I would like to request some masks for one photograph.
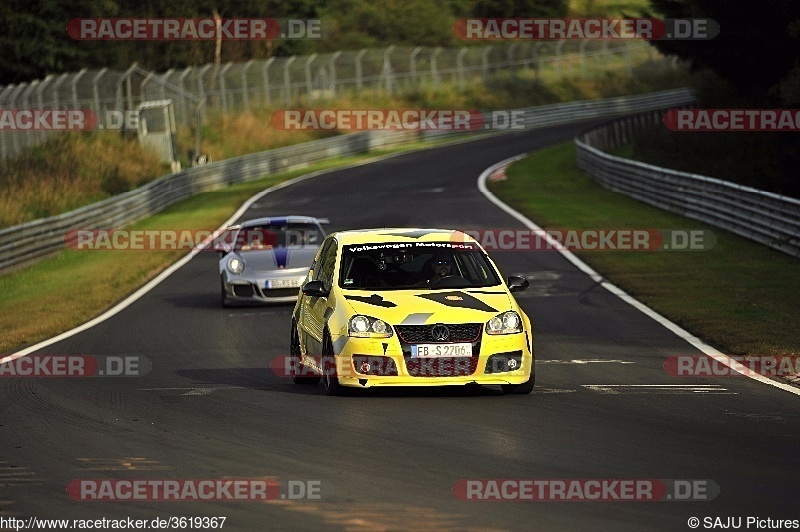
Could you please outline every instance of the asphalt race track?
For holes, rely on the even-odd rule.
[[[532,395],[503,396],[498,389],[412,389],[371,391],[352,397],[321,397],[314,386],[299,386],[269,369],[272,359],[288,354],[291,306],[221,308],[216,253],[202,253],[122,312],[86,331],[41,350],[42,355],[145,356],[154,367],[146,376],[118,378],[0,378],[0,517],[75,519],[225,516],[224,530],[303,529],[360,530],[393,529],[534,530],[686,530],[689,517],[799,519],[797,453],[800,448],[800,412],[797,395],[742,377],[705,379],[669,376],[662,366],[670,355],[701,355],[689,344],[592,281],[555,251],[492,253],[504,275],[521,274],[530,278],[532,287],[518,298],[536,326],[537,382]],[[521,228],[521,224],[486,200],[475,185],[479,173],[499,160],[571,138],[583,124],[499,136],[417,152],[312,178],[264,196],[243,218],[275,214],[301,214],[330,218],[329,230],[384,226]],[[707,501],[468,501],[457,498],[453,488],[464,479],[695,479],[720,488],[718,496]],[[222,501],[76,501],[67,496],[67,486],[76,479],[222,479],[230,477],[322,481],[324,500]]]

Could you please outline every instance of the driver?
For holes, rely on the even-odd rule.
[[[452,263],[452,258],[446,255],[435,255],[431,262],[431,267],[433,271],[433,277],[429,278],[428,283],[430,285],[434,285],[443,278],[451,275]]]

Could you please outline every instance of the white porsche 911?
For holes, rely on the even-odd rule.
[[[281,216],[253,219],[228,228],[231,240],[218,249],[223,253],[219,263],[222,305],[227,306],[235,302],[283,303],[295,301],[325,234],[321,226],[325,220],[304,216]]]

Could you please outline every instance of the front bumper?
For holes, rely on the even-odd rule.
[[[535,371],[530,332],[496,336],[483,333],[473,344],[472,357],[413,357],[407,345],[399,340],[397,335],[386,339],[368,339],[343,336],[333,340],[336,357],[336,372],[340,385],[361,388],[380,386],[434,386],[475,384],[488,385],[521,384],[527,381]]]
[[[300,286],[287,288],[278,288],[270,289],[266,288],[267,278],[259,279],[247,279],[234,277],[223,280],[223,286],[229,301],[236,302],[282,303],[296,302],[299,294]]]

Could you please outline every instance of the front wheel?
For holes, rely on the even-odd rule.
[[[320,388],[323,394],[328,396],[343,395],[344,391],[344,387],[339,383],[337,374],[335,357],[331,340],[326,331],[323,338],[323,343],[321,361],[322,375],[320,379]]]
[[[230,305],[225,287],[225,284],[223,276],[220,276],[221,298],[221,302],[222,306],[226,308],[231,306]]]
[[[527,381],[523,383],[519,384],[507,384],[501,385],[502,391],[506,394],[530,394],[534,388],[535,378],[535,373],[532,373]]]

